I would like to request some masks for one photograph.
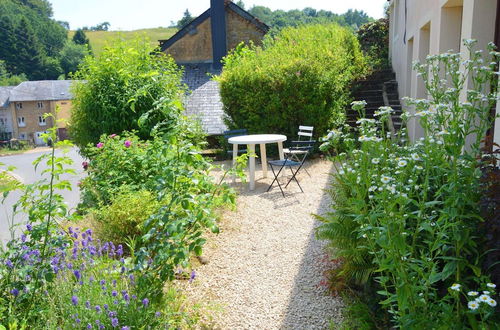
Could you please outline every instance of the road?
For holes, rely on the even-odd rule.
[[[36,149],[27,153],[9,156],[0,157],[0,163],[6,164],[0,168],[5,169],[6,166],[14,166],[17,168],[11,172],[21,179],[24,184],[30,184],[42,178],[41,172],[47,168],[45,161],[41,163],[36,172],[33,165],[33,161],[45,153],[50,153],[50,149],[44,148],[38,152]],[[76,171],[76,175],[66,175],[62,176],[62,180],[69,180],[72,187],[72,191],[64,191],[63,194],[65,201],[68,205],[69,209],[74,209],[79,202],[80,194],[77,184],[84,175],[82,165],[83,159],[79,154],[77,148],[72,148],[67,154],[74,162],[70,167]],[[0,242],[5,242],[11,238],[10,227],[13,219],[15,223],[25,223],[27,217],[23,214],[17,214],[12,220],[12,207],[19,198],[21,194],[18,190],[10,194],[4,203],[0,205]],[[57,149],[56,156],[62,156],[64,151]]]

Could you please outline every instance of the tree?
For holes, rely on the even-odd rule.
[[[13,75],[7,71],[6,67],[5,62],[0,60],[0,86],[15,86],[21,83],[22,82],[27,80],[27,78],[24,74],[20,75]]]
[[[243,9],[245,9],[245,5],[243,1],[241,0],[240,0],[236,2],[237,3],[235,4]]]
[[[110,27],[110,23],[108,22],[104,22],[102,23],[97,25],[90,28],[91,31],[108,31],[109,27]]]
[[[178,29],[182,29],[183,27],[187,25],[194,19],[190,13],[188,9],[186,9],[183,15],[182,19],[177,22],[177,27]]]
[[[44,55],[42,46],[35,34],[33,32],[31,25],[26,18],[22,17],[14,30],[17,40],[14,49],[16,60],[16,64],[12,71],[15,74],[26,74],[30,80],[44,79],[43,65]]]
[[[166,117],[170,118],[168,125],[175,125],[181,111],[184,88],[181,82],[182,72],[171,57],[161,56],[154,51],[142,38],[131,41],[116,40],[112,46],[106,48],[98,58],[87,56],[72,78],[86,82],[77,83],[73,89],[74,97],[69,129],[69,133],[72,139],[82,150],[90,143],[96,144],[102,134],[119,134],[124,131],[137,130],[140,138],[150,138],[151,129]]]
[[[89,55],[89,51],[86,45],[80,45],[68,40],[65,46],[60,54],[60,61],[63,72],[67,77],[71,73],[76,72],[80,63],[84,60],[85,56]]]
[[[57,23],[67,30],[70,30],[70,26],[69,22],[65,21],[57,21]]]
[[[75,44],[82,45],[87,45],[89,44],[89,40],[85,33],[82,29],[77,29],[72,39]]]
[[[3,60],[5,64],[7,70],[11,72],[15,69],[17,61],[16,57],[15,48],[17,41],[15,33],[15,26],[10,16],[0,16],[0,60]]]

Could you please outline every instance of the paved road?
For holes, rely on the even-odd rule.
[[[47,168],[45,162],[41,163],[35,173],[33,161],[44,153],[50,153],[49,149],[45,148],[41,150],[17,155],[0,157],[0,163],[4,163],[7,167],[11,165],[17,168],[12,172],[22,179],[24,184],[30,184],[42,178],[41,172]],[[70,167],[76,170],[76,175],[65,175],[61,179],[69,180],[73,189],[72,191],[64,191],[63,195],[70,209],[74,209],[79,202],[80,194],[77,184],[80,181],[84,174],[81,164],[83,160],[78,153],[78,149],[72,148],[67,155],[75,162]],[[11,238],[9,228],[12,221],[12,206],[17,201],[20,196],[20,192],[12,192],[5,202],[0,207],[0,242],[4,242]],[[14,219],[14,223],[24,223],[27,217],[22,214],[18,214]],[[62,150],[56,150],[56,156],[63,156]],[[3,165],[1,168],[5,168]]]

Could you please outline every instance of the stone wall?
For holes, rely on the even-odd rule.
[[[39,125],[39,116],[42,116],[46,113],[51,112],[51,108],[50,101],[26,101],[24,102],[12,102],[10,106],[13,116],[14,138],[20,138],[21,133],[25,135],[25,139],[33,141],[35,133],[47,130],[49,128],[54,124],[51,118],[46,118],[46,125]],[[21,128],[18,124],[18,117],[24,117],[25,126]],[[43,106],[42,108],[38,108],[38,102],[42,102]],[[16,104],[22,104],[22,108],[18,108]]]
[[[166,53],[171,55],[177,63],[212,63],[212,47],[211,24],[210,18],[208,18],[167,49]]]
[[[255,45],[261,45],[265,32],[257,28],[256,26],[246,19],[237,14],[231,10],[226,10],[227,38],[227,42],[228,50],[235,48],[239,43],[244,42],[248,44],[251,40]]]

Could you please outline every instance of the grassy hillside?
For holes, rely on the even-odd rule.
[[[85,31],[85,33],[89,39],[93,50],[94,54],[99,55],[103,48],[108,43],[112,40],[117,38],[121,38],[127,40],[133,39],[137,36],[143,36],[149,39],[152,46],[158,46],[158,40],[162,39],[166,39],[170,38],[173,34],[177,32],[177,29],[173,28],[161,28],[156,28],[144,29],[129,31]],[[69,36],[71,39],[76,31],[69,31]]]

